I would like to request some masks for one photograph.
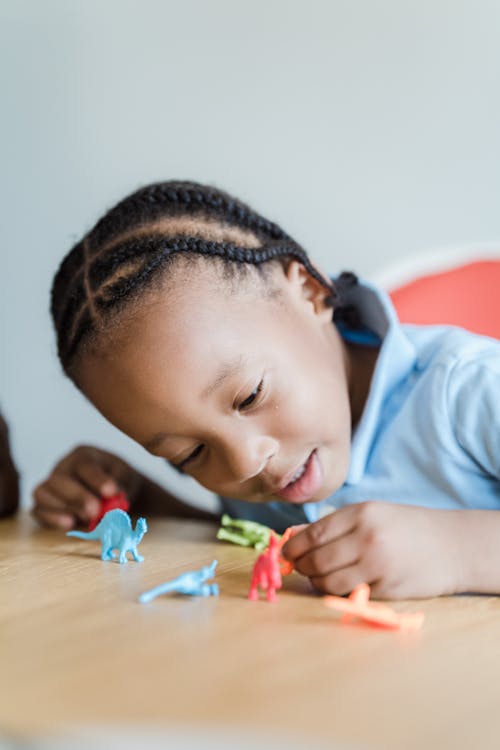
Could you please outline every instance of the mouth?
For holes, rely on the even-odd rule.
[[[281,498],[290,502],[299,503],[306,502],[317,493],[323,482],[323,470],[317,454],[316,448],[311,453],[305,462],[295,470],[291,476],[285,478],[286,482],[277,490],[273,492],[274,496]]]

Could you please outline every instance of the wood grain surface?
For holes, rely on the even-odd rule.
[[[343,625],[311,590],[308,581],[295,573],[285,580],[276,604],[246,600],[251,569],[257,552],[215,540],[216,527],[208,523],[153,519],[140,547],[145,563],[100,562],[100,543],[66,538],[62,532],[39,529],[29,516],[0,522],[0,728],[27,736],[66,727],[113,722],[158,725],[179,722],[195,726],[234,727],[235,731],[254,726],[308,740],[350,742],[371,748],[500,748],[500,601],[497,597],[467,596],[394,603],[399,611],[425,610],[426,620],[422,632],[408,635],[357,625]],[[198,568],[217,557],[220,597],[196,598],[166,595],[144,606],[136,602],[139,593],[186,570]]]

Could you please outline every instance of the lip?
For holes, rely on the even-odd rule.
[[[316,449],[314,449],[305,461],[288,474],[272,494],[285,500],[298,503],[305,502],[317,493],[321,486],[324,478],[323,471]],[[300,478],[290,485],[292,478],[298,470],[304,466],[305,463],[306,469]]]

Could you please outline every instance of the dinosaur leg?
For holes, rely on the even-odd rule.
[[[276,593],[276,589],[271,585],[270,584],[267,588],[267,593],[266,598],[268,602],[275,602],[277,599]]]
[[[106,561],[113,559],[112,544],[111,538],[110,534],[105,532],[101,540],[101,560]]]
[[[144,557],[138,553],[136,547],[134,547],[129,551],[131,551],[133,558],[136,562],[142,562],[144,561]]]
[[[248,599],[254,601],[258,600],[258,581],[259,577],[258,574],[253,573],[252,575],[250,587],[248,595]]]
[[[268,576],[266,572],[262,572],[260,576],[260,586],[263,591],[267,591],[269,590],[270,582]]]
[[[113,559],[113,555],[111,547],[109,545],[109,539],[105,536],[102,541],[101,554],[101,560],[106,561]]]
[[[179,593],[191,596],[201,596],[206,597],[210,595],[209,587],[205,584],[201,584],[197,586],[181,587],[178,588]]]
[[[128,562],[126,554],[127,551],[125,547],[120,547],[119,550],[119,562],[120,564],[124,564]]]
[[[203,583],[205,584],[201,584],[198,590],[192,592],[205,597],[213,596],[217,596],[219,593],[219,588],[217,584],[209,584]]]

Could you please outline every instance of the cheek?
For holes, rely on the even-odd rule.
[[[103,367],[99,366],[91,367],[81,375],[77,384],[83,394],[101,414],[110,423],[133,440],[139,442],[139,436],[148,435],[156,430],[156,417],[159,412],[160,406],[157,401],[153,402],[131,383],[124,369],[120,367],[119,359],[113,367]]]
[[[274,423],[274,434],[282,439],[291,438],[324,437],[329,440],[335,439],[341,433],[350,432],[350,410],[346,383],[343,374],[334,367],[331,361],[317,364],[311,361],[289,370],[291,376],[284,378],[281,386],[277,390],[279,394],[272,400],[270,412]]]
[[[330,347],[326,346],[324,342],[320,340],[320,345],[316,347],[309,359],[303,361],[301,371],[301,377],[304,388],[304,401],[308,401],[308,408],[318,417],[322,419],[325,417],[343,420],[349,410],[349,403],[347,383],[341,350],[337,351],[330,341]]]

